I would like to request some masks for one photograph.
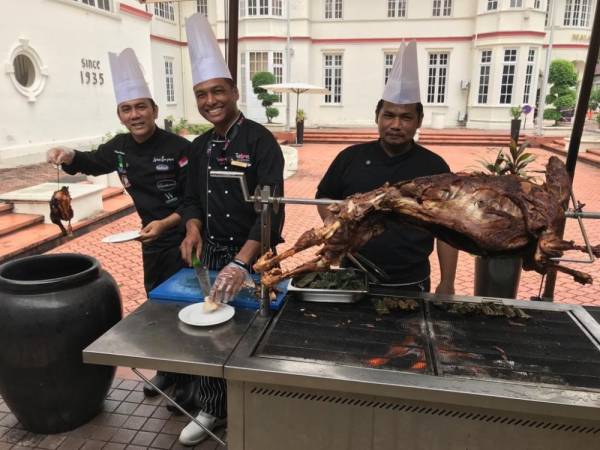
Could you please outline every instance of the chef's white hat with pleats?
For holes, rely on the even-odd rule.
[[[397,104],[408,104],[420,102],[420,91],[418,71],[418,62],[416,41],[412,41],[407,45],[402,42],[397,54],[382,96],[382,100]]]
[[[143,98],[152,98],[149,87],[144,78],[142,68],[133,49],[127,48],[119,54],[109,52],[109,60],[112,77],[114,91],[117,104],[136,99]]]
[[[192,71],[192,80],[194,86],[205,81],[216,78],[224,78],[233,79],[221,52],[216,38],[206,18],[201,13],[197,13],[186,19],[186,27],[187,39]]]

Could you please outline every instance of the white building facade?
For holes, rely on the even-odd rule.
[[[256,72],[267,70],[274,73],[278,82],[297,81],[329,87],[329,95],[302,95],[299,101],[309,127],[361,127],[374,125],[374,108],[381,94],[397,48],[402,40],[417,40],[422,101],[425,107],[424,126],[443,127],[506,128],[510,119],[509,107],[524,104],[535,106],[549,45],[552,38],[551,59],[573,60],[579,73],[583,72],[596,0],[370,0],[240,0],[238,75],[241,108],[250,118],[265,122],[264,110],[252,92],[251,79]],[[227,2],[223,0],[202,0],[142,5],[137,0],[6,0],[0,26],[0,53],[4,59],[5,74],[0,80],[0,94],[4,100],[0,114],[0,166],[19,161],[36,162],[50,145],[88,146],[99,142],[104,134],[119,130],[107,54],[128,47],[135,49],[160,110],[160,120],[170,116],[201,123],[192,92],[184,23],[184,18],[198,11],[206,15],[224,49],[227,36]],[[287,108],[285,95],[277,105],[281,115],[275,121],[286,123],[286,109],[295,110],[296,98],[290,95],[291,108]]]

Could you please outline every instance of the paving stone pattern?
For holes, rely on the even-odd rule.
[[[46,182],[57,182],[57,169],[52,165],[45,163],[25,166],[14,169],[0,169],[0,178],[3,182],[0,186],[0,193],[3,193],[28,187]],[[86,179],[86,175],[69,175],[61,170],[59,180],[63,183],[75,183]]]
[[[70,432],[49,435],[32,433],[25,430],[0,397],[0,450],[29,448],[52,450],[90,450],[97,449],[114,450],[159,449],[163,450],[174,449],[215,450],[224,448],[214,441],[207,440],[194,447],[185,447],[178,443],[178,435],[188,421],[185,416],[175,416],[165,408],[166,400],[159,397],[145,398],[142,391],[143,383],[130,379],[116,378],[104,404],[103,411],[89,422]],[[226,440],[226,430],[222,428],[216,431],[222,439]]]

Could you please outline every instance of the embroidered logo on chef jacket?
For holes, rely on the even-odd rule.
[[[175,180],[171,178],[172,179],[167,179],[159,180],[156,184],[157,189],[163,192],[169,192],[175,190],[176,186],[176,182]]]
[[[184,156],[178,162],[179,167],[182,168],[186,166],[187,166],[188,162],[188,158]]]
[[[157,164],[155,167],[157,171],[168,171],[171,169],[170,165],[166,164]]]
[[[178,197],[171,193],[168,192],[164,194],[166,198],[165,203],[167,204],[171,204],[178,201]]]
[[[124,173],[120,173],[118,174],[121,182],[125,189],[131,187],[131,183],[130,183],[128,178],[126,174]]]
[[[117,157],[117,172],[121,182],[124,188],[128,188],[132,186],[126,174],[128,165],[125,160],[125,155],[122,151],[114,150]]]

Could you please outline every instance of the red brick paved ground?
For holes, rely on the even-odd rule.
[[[105,268],[115,277],[120,287],[126,313],[130,312],[145,300],[142,282],[142,274],[139,244],[135,242],[113,245],[101,243],[101,238],[107,235],[139,226],[137,216],[133,214],[87,234],[53,250],[55,252],[80,252],[96,256]],[[318,182],[331,161],[344,146],[340,144],[309,144],[298,149],[299,165],[297,173],[286,181],[286,195],[293,197],[313,197]],[[596,285],[581,286],[562,274],[558,275],[555,299],[560,302],[600,305],[600,266],[597,262],[592,265],[577,265],[578,269],[590,272],[596,280]],[[440,146],[431,148],[447,160],[453,171],[478,170],[480,160],[494,158],[498,148]],[[575,182],[575,192],[579,200],[584,203],[589,211],[600,211],[600,192],[597,188],[600,169],[580,163],[577,167]],[[284,229],[285,247],[290,246],[303,231],[321,223],[314,206],[288,205],[286,212],[286,223]],[[473,295],[473,257],[467,254],[460,253],[456,285],[456,294]],[[541,277],[533,272],[524,272],[519,291],[519,298],[527,298],[538,294]],[[586,225],[592,243],[600,244],[600,221],[588,220]],[[569,220],[566,238],[582,241],[576,230],[576,221]],[[532,168],[541,168],[551,153],[535,149],[538,159]],[[432,256],[432,286],[436,285],[439,278],[437,258]],[[302,259],[309,257],[312,253],[307,251],[300,255]]]

